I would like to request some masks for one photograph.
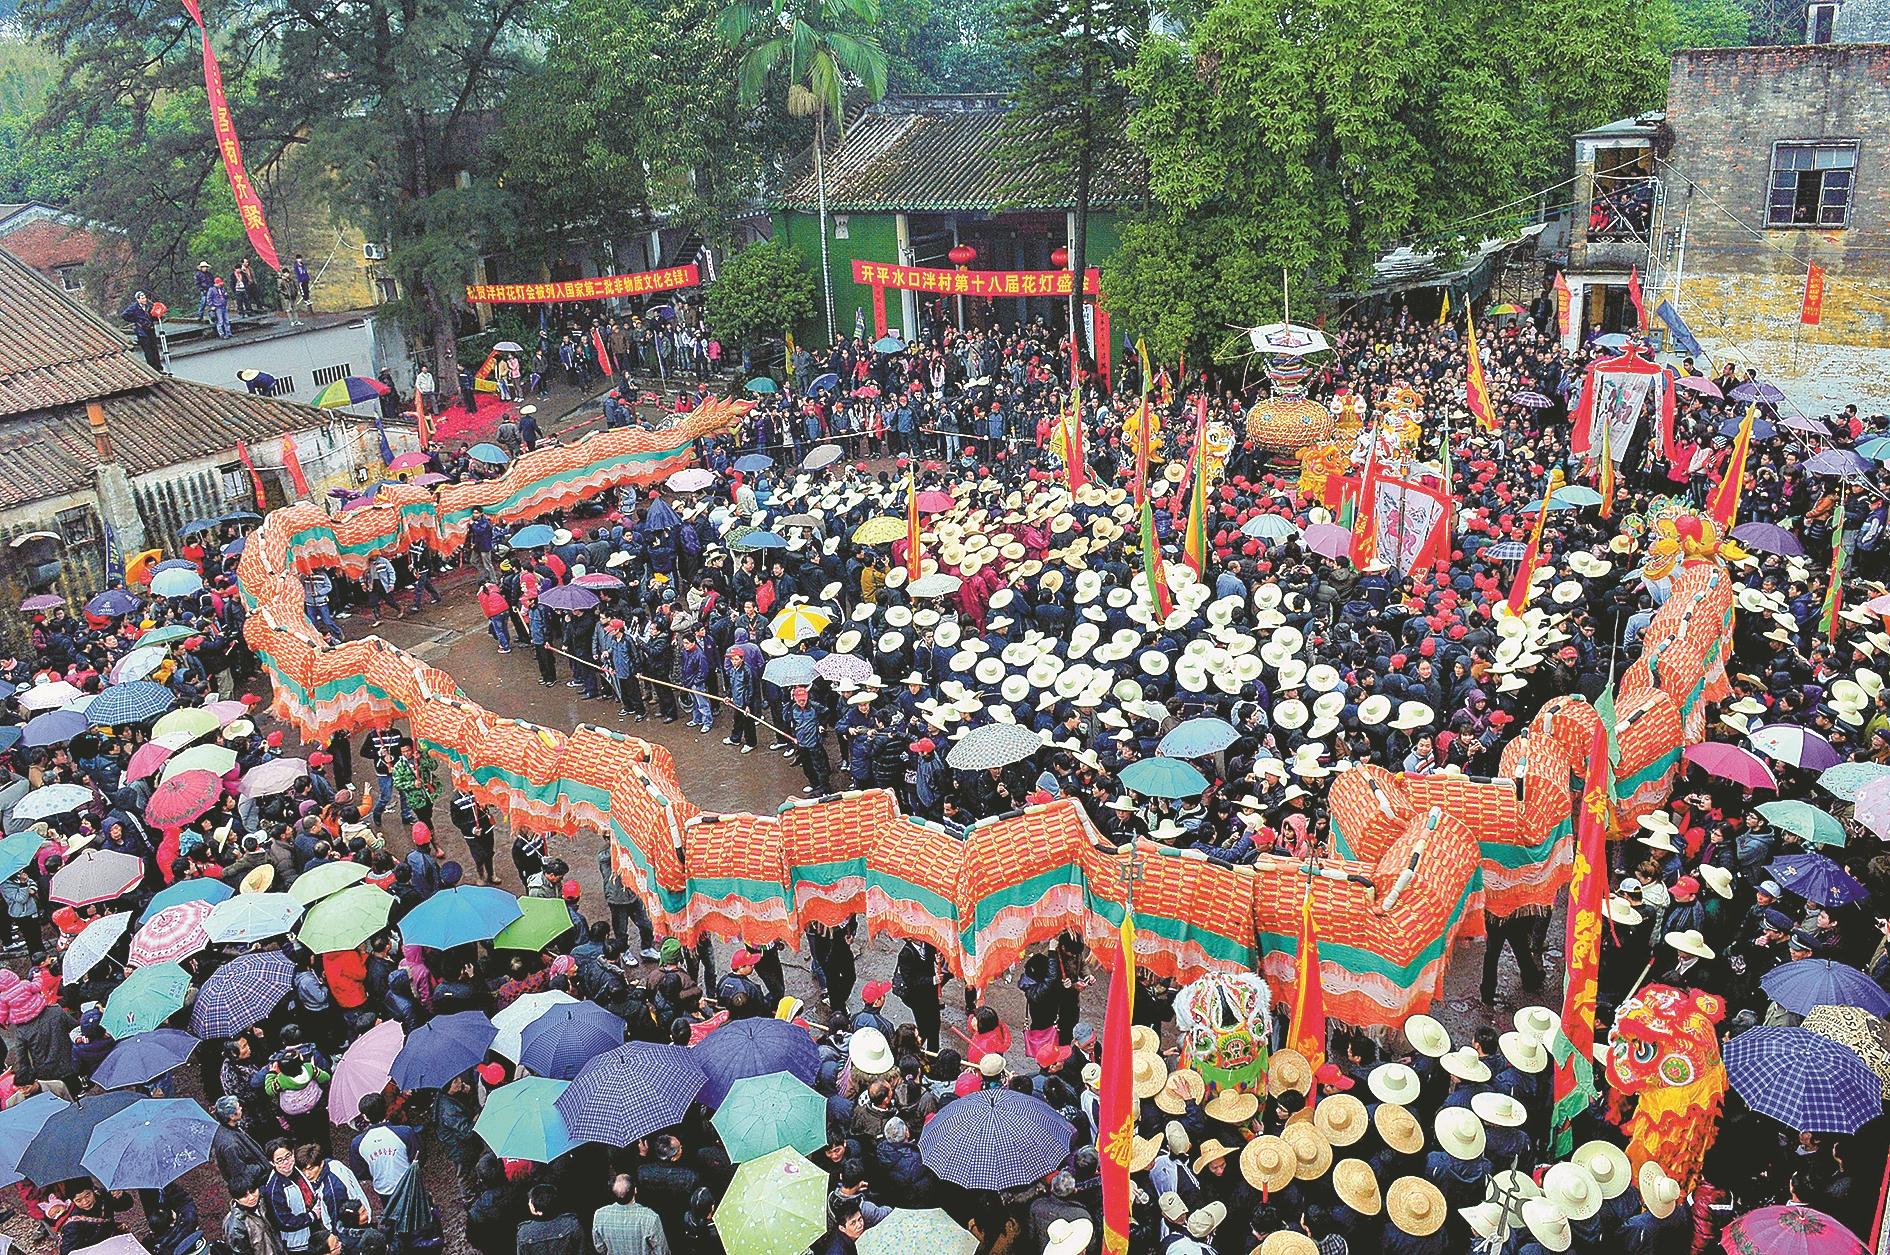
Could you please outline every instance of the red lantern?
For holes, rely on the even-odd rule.
[[[1056,269],[1064,269],[1068,267],[1069,261],[1069,250],[1065,247],[1059,246],[1051,252],[1050,257],[1051,266]]]
[[[948,259],[956,266],[967,266],[977,258],[977,250],[971,246],[966,244],[958,244],[948,251]]]

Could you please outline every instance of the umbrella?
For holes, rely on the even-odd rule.
[[[1756,808],[1758,813],[1775,827],[1796,834],[1809,843],[1821,845],[1843,845],[1846,841],[1846,835],[1841,824],[1833,816],[1805,802],[1789,800],[1765,803]]]
[[[136,934],[129,951],[127,967],[132,968],[180,960],[207,947],[210,942],[203,925],[214,905],[204,900],[192,900],[166,907],[155,914]]]
[[[1326,557],[1336,560],[1349,554],[1353,535],[1347,528],[1331,523],[1314,523],[1306,528],[1303,535],[1307,548]]]
[[[289,895],[304,906],[313,906],[328,896],[367,879],[368,868],[362,863],[324,863],[318,867],[312,867],[295,878],[295,882],[289,886]]]
[[[264,797],[285,791],[298,780],[308,777],[309,769],[305,760],[293,756],[268,760],[243,775],[240,788],[241,796],[248,798]]]
[[[681,526],[681,518],[669,504],[660,498],[652,499],[645,516],[645,522],[648,529],[660,531],[673,529]]]
[[[1261,539],[1274,544],[1283,543],[1300,535],[1300,530],[1288,517],[1275,514],[1256,514],[1243,523],[1240,530],[1244,536]]]
[[[1878,436],[1864,440],[1856,446],[1856,450],[1860,455],[1876,461],[1884,461],[1890,458],[1890,437]]]
[[[1785,399],[1783,392],[1775,386],[1768,383],[1757,381],[1748,381],[1733,388],[1730,394],[1731,399],[1743,401],[1773,404]]]
[[[486,441],[472,446],[467,452],[469,458],[489,465],[505,465],[511,461],[511,455],[498,445]]]
[[[1763,788],[1777,790],[1778,784],[1772,772],[1758,757],[1746,749],[1723,742],[1702,742],[1686,747],[1683,756],[1708,774],[1751,789]]]
[[[521,1033],[519,1064],[537,1075],[568,1080],[574,1078],[590,1060],[624,1043],[625,1022],[596,1003],[580,1001],[552,1006],[525,1026]]]
[[[524,351],[523,346],[516,342],[509,340],[497,342],[493,347],[494,351],[499,352],[511,352],[515,353]]]
[[[1596,337],[1593,342],[1597,346],[1614,349],[1622,348],[1629,343],[1630,337],[1623,333],[1611,333]]]
[[[1821,771],[1844,761],[1842,757],[1823,736],[1814,731],[1793,724],[1769,724],[1753,730],[1749,737],[1750,743],[1762,753],[1779,761],[1808,770]]]
[[[1286,357],[1301,357],[1329,350],[1330,346],[1322,332],[1313,328],[1288,322],[1281,322],[1250,327],[1246,333],[1256,353]]]
[[[548,1163],[579,1145],[567,1128],[555,1102],[569,1089],[568,1081],[528,1075],[490,1092],[476,1121],[474,1130],[496,1155],[504,1159]]]
[[[1890,1100],[1890,1024],[1854,1006],[1818,1006],[1805,1015],[1801,1026],[1852,1050],[1884,1083],[1883,1097]]]
[[[625,587],[623,580],[612,574],[600,571],[587,573],[574,577],[572,584],[595,591],[613,591]]]
[[[103,1089],[114,1089],[147,1084],[184,1063],[201,1043],[200,1039],[182,1030],[162,1028],[119,1042],[94,1072],[91,1079]]]
[[[36,833],[24,830],[0,841],[0,880],[8,879],[23,869],[35,860],[39,851],[48,843]]]
[[[1890,765],[1866,762],[1862,763],[1846,762],[1825,770],[1820,774],[1818,784],[1842,802],[1858,802],[1867,786],[1890,776]],[[1890,817],[1890,790],[1883,794],[1886,806],[1886,815]]]
[[[11,724],[9,725],[0,725],[0,753],[10,749],[21,740],[22,730],[19,725]],[[0,701],[4,701],[14,691],[14,687],[4,682],[0,682]],[[15,783],[23,785],[27,783],[23,778],[16,778]],[[23,788],[19,791],[23,794],[25,790]]]
[[[731,542],[731,548],[738,550],[763,550],[772,548],[783,549],[788,545],[787,540],[774,532],[763,529],[755,529],[747,532]]]
[[[191,1030],[204,1039],[232,1038],[269,1016],[291,991],[295,968],[292,962],[279,951],[259,951],[239,956],[217,969],[203,984],[192,1007]]]
[[[983,1090],[946,1104],[926,1124],[918,1142],[923,1162],[940,1178],[969,1189],[1004,1190],[1039,1180],[1058,1167],[1070,1152],[1073,1127],[1056,1110],[1038,1098],[1006,1089]]]
[[[889,354],[903,352],[907,345],[896,336],[887,335],[876,340],[873,345],[874,352]]]
[[[575,613],[590,609],[598,605],[601,600],[593,590],[579,586],[566,584],[553,587],[539,595],[539,601],[542,606],[552,610]]]
[[[1791,1204],[1756,1209],[1734,1219],[1721,1235],[1720,1244],[1729,1255],[1864,1255],[1866,1248],[1847,1228],[1825,1213],[1801,1204]]]
[[[106,676],[114,685],[147,678],[168,659],[167,649],[158,645],[146,646],[142,645],[129,651],[110,668]]]
[[[64,680],[55,680],[38,684],[16,691],[15,702],[21,710],[35,712],[55,709],[66,706],[81,699],[84,695],[77,687]]]
[[[149,586],[154,596],[169,598],[191,596],[203,589],[203,578],[195,571],[172,570],[155,573]]]
[[[764,668],[762,677],[764,682],[785,688],[811,684],[817,676],[817,663],[807,655],[791,654],[770,659]]]
[[[440,1225],[438,1214],[426,1190],[421,1165],[416,1163],[404,1173],[393,1194],[387,1201],[380,1220],[381,1227],[390,1237],[410,1239],[439,1233]],[[400,1245],[402,1250],[417,1250],[423,1248],[423,1242],[403,1241]]]
[[[1747,549],[1784,556],[1802,556],[1805,552],[1803,545],[1793,533],[1774,524],[1759,522],[1740,524],[1732,530],[1731,537]]]
[[[554,542],[555,534],[553,529],[543,524],[533,524],[519,529],[510,537],[509,544],[514,548],[536,548],[549,546]]]
[[[1776,433],[1776,428],[1772,422],[1761,418],[1755,418],[1752,427],[1752,435],[1754,439],[1764,440],[1772,438]],[[1743,427],[1743,419],[1738,417],[1727,417],[1719,423],[1717,430],[1722,437],[1735,438]]]
[[[1511,395],[1509,399],[1512,403],[1526,408],[1537,409],[1551,408],[1556,403],[1551,399],[1538,392],[1530,391],[1521,391]]]
[[[106,1119],[143,1101],[143,1096],[135,1092],[116,1090],[87,1096],[54,1112],[47,1118],[19,1158],[17,1168],[21,1175],[41,1188],[88,1174],[81,1161],[94,1130]]]
[[[1890,783],[1885,783],[1880,779],[1873,779],[1857,787],[1854,796],[1854,818],[1880,838],[1890,839]]]
[[[680,492],[696,492],[710,487],[715,481],[715,475],[709,470],[698,467],[691,467],[672,473],[665,482],[672,490]]]
[[[869,545],[887,543],[905,538],[907,534],[907,523],[905,519],[887,515],[883,515],[867,519],[854,530],[852,540],[856,543]]]
[[[328,1112],[332,1123],[345,1124],[355,1119],[359,1112],[361,1100],[368,1095],[381,1093],[389,1082],[391,1068],[405,1041],[405,1033],[399,1021],[381,1021],[356,1039],[341,1057],[334,1068],[328,1091]]]
[[[304,907],[287,893],[281,892],[239,894],[216,904],[203,924],[209,941],[218,944],[247,943],[289,933],[303,913]]]
[[[20,604],[20,610],[29,613],[35,613],[57,608],[64,604],[64,598],[50,594],[38,594],[25,598]]]
[[[318,954],[351,950],[385,927],[394,901],[393,897],[374,885],[357,884],[322,899],[311,906],[297,933],[297,939],[309,950]],[[300,882],[299,878],[290,891],[292,898]]]
[[[1518,561],[1527,553],[1527,545],[1519,541],[1505,541],[1488,545],[1481,550],[1482,555],[1497,561]]]
[[[805,605],[796,605],[784,610],[773,619],[770,626],[773,637],[791,645],[807,639],[814,639],[832,623],[831,615],[817,608]]]
[[[1723,1057],[1732,1086],[1753,1110],[1772,1117],[1796,1131],[1852,1133],[1882,1112],[1881,1083],[1858,1056],[1837,1043],[1801,1027],[1757,1027],[1739,1034],[1724,1044]]]
[[[221,730],[223,724],[214,712],[202,707],[185,707],[170,711],[158,719],[152,726],[152,737],[168,736],[173,733],[187,734],[193,739],[211,735]],[[176,748],[182,748],[181,742]]]
[[[745,391],[757,395],[770,395],[777,392],[777,386],[771,378],[763,377],[758,377],[748,381],[744,386]]]
[[[1209,783],[1199,770],[1188,763],[1177,759],[1156,756],[1132,763],[1121,772],[1120,781],[1126,789],[1143,795],[1173,799],[1198,796],[1206,790]]]
[[[1705,395],[1723,399],[1723,394],[1720,388],[1709,379],[1702,376],[1685,376],[1677,380],[1677,386]]]
[[[820,1069],[820,1054],[807,1030],[788,1021],[748,1018],[723,1023],[689,1048],[691,1057],[708,1079],[699,1100],[711,1108],[720,1106],[734,1082],[742,1078],[784,1071],[811,1085]]]
[[[112,588],[97,594],[86,603],[85,608],[88,613],[101,618],[115,618],[129,614],[137,610],[141,604],[138,598],[122,588]]]
[[[106,1002],[103,1015],[103,1026],[112,1037],[121,1041],[158,1028],[183,1006],[191,985],[190,974],[175,962],[159,962],[133,970],[112,991]]]
[[[217,778],[220,791],[222,778],[236,769],[238,761],[235,751],[225,745],[213,744],[199,744],[188,747],[166,760],[159,774],[161,783],[188,772],[203,772]]]
[[[435,485],[449,482],[449,477],[435,472],[425,472],[413,478],[411,482],[416,486],[431,487]]]
[[[812,471],[822,469],[839,460],[843,455],[843,450],[836,444],[822,444],[811,450],[804,458],[801,465],[804,470]]]
[[[1805,462],[1805,469],[1813,474],[1842,477],[1855,477],[1867,475],[1873,468],[1873,463],[1852,450],[1842,449],[1831,449],[1813,456]]]
[[[151,900],[144,904],[144,913],[138,916],[138,927],[151,923],[151,917],[166,907],[175,906],[182,902],[203,902],[210,906],[236,896],[236,891],[221,881],[207,876],[194,876],[168,885],[151,895]]]
[[[1012,723],[996,722],[971,729],[947,752],[947,765],[956,770],[975,771],[1003,767],[1029,758],[1044,748],[1044,741],[1028,727]]]
[[[62,709],[39,714],[26,723],[23,730],[22,743],[28,747],[48,747],[63,744],[89,726],[85,715],[72,710]]]
[[[1199,716],[1181,722],[1163,737],[1157,748],[1157,754],[1177,759],[1191,759],[1215,754],[1233,744],[1239,735],[1237,729],[1225,720],[1214,716]]]
[[[94,726],[109,726],[144,723],[165,713],[175,702],[175,694],[165,686],[142,679],[113,685],[102,691],[87,708],[85,719]]]
[[[917,506],[922,513],[939,513],[949,511],[955,507],[956,499],[951,493],[940,490],[927,490],[917,493]]]
[[[144,874],[144,862],[136,856],[89,847],[76,855],[53,875],[49,888],[49,898],[74,906],[84,906],[121,897],[140,883]]]
[[[56,1114],[72,1107],[72,1103],[43,1090],[0,1112],[0,1168],[4,1168],[4,1179],[9,1185],[21,1179],[16,1170],[19,1161],[29,1145],[37,1136],[46,1122]]]
[[[817,376],[810,381],[808,388],[810,394],[817,394],[836,387],[839,381],[836,373],[827,372]]]
[[[1602,499],[1601,494],[1594,489],[1585,485],[1575,484],[1556,490],[1551,497],[1551,503],[1579,507],[1600,505]]]
[[[44,786],[26,794],[14,806],[11,813],[15,820],[28,823],[68,813],[90,803],[93,799],[92,790],[86,786],[68,783],[58,783]]]
[[[872,663],[860,655],[844,653],[831,653],[820,658],[815,664],[815,671],[818,676],[832,682],[848,681],[860,683],[876,674]]]
[[[680,1123],[708,1081],[687,1050],[674,1045],[630,1042],[589,1060],[556,1102],[572,1136],[621,1148],[648,1134]]]
[[[497,1029],[484,1014],[476,1011],[463,1011],[432,1019],[408,1036],[392,1064],[390,1078],[402,1089],[436,1089],[481,1063],[497,1034]]]
[[[1860,970],[1845,964],[1825,959],[1809,958],[1779,965],[1766,972],[1760,986],[1770,998],[1793,1014],[1806,1015],[1817,1005],[1854,1007],[1874,1016],[1890,1016],[1890,995]]]
[[[1778,425],[1788,429],[1827,438],[1832,434],[1828,425],[1823,420],[1793,413],[1780,419]]]
[[[562,990],[547,990],[525,994],[492,1016],[492,1022],[498,1033],[490,1047],[491,1052],[516,1063],[520,1057],[522,1032],[534,1020],[554,1007],[573,1003],[578,1000]]]
[[[390,471],[398,472],[422,467],[428,464],[428,455],[421,452],[407,452],[394,457],[387,465]]]
[[[460,886],[433,894],[404,916],[400,925],[403,940],[410,944],[441,950],[492,939],[509,924],[521,918],[520,900],[504,890],[486,886]]]
[[[944,572],[936,572],[931,574],[923,575],[908,586],[908,591],[911,596],[922,599],[947,596],[957,592],[964,582],[959,576]]]
[[[339,408],[372,401],[391,392],[388,386],[372,378],[349,375],[336,380],[322,389],[313,400],[313,404],[321,408]]]
[[[197,630],[183,624],[170,624],[145,632],[137,638],[138,647],[152,647],[166,645],[197,635]]]
[[[518,918],[507,924],[492,939],[492,948],[537,952],[576,926],[562,898],[523,897],[515,900],[521,913]]]
[[[737,458],[733,464],[733,468],[746,474],[755,474],[771,468],[774,464],[774,459],[768,455],[757,453],[750,453]]]
[[[739,1164],[758,1159],[786,1146],[811,1155],[827,1143],[825,1099],[797,1078],[778,1072],[736,1080],[711,1120],[731,1160]]]
[[[105,957],[130,926],[131,911],[121,911],[102,916],[88,923],[74,938],[66,950],[61,967],[62,977],[65,981],[78,982]]]
[[[895,1208],[858,1239],[857,1255],[909,1255],[913,1252],[924,1252],[928,1255],[975,1255],[980,1241],[942,1209]]]
[[[811,1246],[827,1229],[827,1174],[794,1149],[786,1147],[737,1167],[715,1219],[726,1255],[797,1255]]]
[[[1824,906],[1841,906],[1866,900],[1869,892],[1830,858],[1816,854],[1802,854],[1776,859],[1767,865],[1767,869],[1783,888],[1803,899]]]
[[[170,775],[155,789],[147,805],[144,818],[147,823],[157,827],[181,827],[202,815],[215,805],[223,793],[223,783],[220,775],[207,770],[197,769]]]

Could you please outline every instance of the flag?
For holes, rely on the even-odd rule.
[[[1088,484],[1080,386],[1072,384],[1069,412],[1058,415],[1056,445],[1064,461],[1068,488],[1073,495]]]
[[[1436,323],[1442,325],[1448,322],[1451,309],[1451,302],[1450,291],[1446,287],[1444,293]]]
[[[1204,393],[1196,399],[1194,467],[1187,524],[1183,548],[1184,559],[1198,576],[1204,576],[1208,555],[1207,516],[1208,471],[1205,439],[1207,399]]]
[[[1353,506],[1350,520],[1351,538],[1348,550],[1348,558],[1356,568],[1362,569],[1377,558],[1377,524],[1376,501],[1378,473],[1376,459],[1378,440],[1377,426],[1373,425],[1367,459]]]
[[[197,0],[183,0],[184,6],[200,30],[204,81],[212,128],[232,192],[237,213],[252,247],[269,270],[280,270],[281,262],[267,224],[261,199],[245,168],[239,140],[228,104],[220,68]]]
[[[1303,897],[1297,945],[1297,968],[1293,1002],[1286,1040],[1287,1048],[1296,1050],[1305,1057],[1314,1073],[1326,1060],[1327,1027],[1310,882]]]
[[[1565,1157],[1573,1147],[1572,1121],[1598,1097],[1592,1070],[1603,905],[1608,891],[1607,840],[1614,821],[1614,802],[1610,761],[1610,728],[1599,718],[1592,734],[1576,828],[1576,845],[1567,918],[1565,948],[1567,980],[1560,1027],[1550,1047],[1555,1062],[1552,1106],[1553,1157]]]
[[[1655,313],[1666,325],[1673,338],[1675,346],[1686,354],[1697,357],[1707,357],[1706,353],[1690,328],[1669,301],[1663,300],[1657,305]]]
[[[245,441],[238,439],[235,446],[240,460],[247,470],[253,485],[256,505],[259,510],[267,510],[267,505],[264,483],[248,449]],[[378,427],[379,421],[377,416],[376,421]],[[385,437],[382,443],[385,447]],[[385,460],[391,461],[391,456]]]
[[[1646,334],[1649,328],[1649,323],[1643,295],[1638,277],[1638,268],[1632,266],[1627,286],[1630,300],[1636,312],[1639,330],[1642,335]]]
[[[1099,370],[1103,377],[1105,396],[1113,394],[1112,359],[1112,333],[1108,311],[1099,301],[1095,307],[1095,341],[1094,348]]]
[[[1611,425],[1603,422],[1601,433],[1602,438],[1599,473],[1599,491],[1602,498],[1599,507],[1599,514],[1603,519],[1611,517],[1617,488],[1615,463],[1612,453]]]
[[[104,554],[104,563],[107,587],[123,587],[126,581],[124,555],[113,525],[108,521],[103,524]]]
[[[921,577],[921,559],[920,544],[921,540],[920,513],[917,501],[916,478],[910,469],[908,474],[907,533],[907,548],[906,563],[908,579],[915,580]]]
[[[1558,334],[1566,338],[1570,333],[1570,323],[1572,294],[1564,273],[1557,271],[1553,285]]]
[[[606,377],[614,376],[615,372],[614,365],[607,349],[601,328],[594,326],[591,331],[591,340],[596,353],[597,364],[601,374]]]
[[[1730,532],[1736,521],[1741,498],[1744,474],[1750,448],[1753,428],[1758,414],[1758,406],[1754,403],[1749,404],[1730,453],[1723,477],[1708,496],[1708,512],[1723,532]]]
[[[1531,576],[1538,561],[1541,541],[1548,513],[1549,498],[1557,483],[1559,476],[1552,472],[1549,477],[1528,544],[1515,576],[1506,600],[1511,612],[1520,616],[1527,606],[1530,594]]]
[[[863,340],[865,336],[866,325],[865,318],[865,311],[863,306],[856,306],[854,322],[854,338]]]
[[[379,452],[384,465],[390,465],[395,456],[390,444],[379,412],[376,410],[373,419],[379,445]]]
[[[1447,415],[1443,422],[1440,445],[1440,461],[1442,485],[1446,499],[1454,502],[1454,468],[1449,420]],[[1454,549],[1454,537],[1451,527],[1455,508],[1445,511],[1443,525],[1444,535],[1439,549],[1437,563],[1440,579],[1448,572]]]
[[[1842,601],[1842,584],[1849,559],[1849,533],[1844,525],[1845,511],[1845,488],[1841,485],[1834,520],[1835,531],[1828,588],[1824,603],[1819,626],[1830,644],[1835,644]]]
[[[1131,1209],[1130,1167],[1139,1102],[1133,1093],[1133,1065],[1132,1024],[1135,977],[1134,945],[1135,931],[1131,912],[1126,906],[1120,932],[1120,958],[1111,979],[1105,1013],[1101,1061],[1102,1075],[1099,1087],[1099,1153],[1103,1214],[1103,1250],[1106,1255],[1127,1255]]]
[[[1497,425],[1483,366],[1480,358],[1473,319],[1466,310],[1466,336],[1467,364],[1465,404],[1483,430],[1494,431]]]
[[[784,345],[785,373],[791,379],[794,374],[794,367],[793,360],[796,349],[795,341],[791,331],[785,331],[784,336]]]
[[[1802,325],[1815,326],[1821,323],[1822,302],[1824,291],[1824,268],[1814,263],[1809,263],[1801,305],[1800,321]]]
[[[299,453],[295,436],[291,434],[283,436],[282,445],[282,456],[284,468],[295,491],[297,501],[310,495],[309,484],[299,460]]]
[[[1143,569],[1149,592],[1158,619],[1165,619],[1174,609],[1173,599],[1168,586],[1157,540],[1152,500],[1146,497],[1141,506],[1140,529]]]

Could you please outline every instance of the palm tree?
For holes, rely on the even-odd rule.
[[[743,103],[754,104],[778,72],[788,80],[786,106],[793,117],[814,117],[816,130],[814,151],[821,267],[828,343],[835,337],[833,290],[829,254],[824,158],[826,120],[831,116],[840,132],[844,133],[844,99],[849,84],[857,84],[873,102],[885,95],[889,58],[875,35],[848,33],[847,26],[870,30],[880,22],[880,0],[773,0],[769,3],[733,0],[717,19],[717,30],[732,46],[747,46],[738,68],[738,86]]]

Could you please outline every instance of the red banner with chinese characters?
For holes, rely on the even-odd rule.
[[[272,271],[280,268],[280,260],[267,225],[260,197],[246,173],[239,141],[228,105],[219,64],[212,48],[197,0],[181,0],[200,30],[205,87],[211,114],[213,130],[233,194],[239,217],[260,260]]]
[[[1069,297],[1075,278],[1071,270],[987,271],[915,267],[853,259],[852,266],[854,281],[859,284],[939,295],[987,297]],[[1092,268],[1085,271],[1083,291],[1088,297],[1100,293],[1100,270]]]
[[[1802,298],[1800,320],[1802,325],[1815,326],[1821,324],[1822,306],[1824,291],[1824,268],[1815,264],[1809,264]]]
[[[700,279],[697,264],[689,264],[650,271],[544,283],[477,284],[466,287],[466,300],[472,304],[529,303],[549,303],[606,299],[646,295],[657,292],[698,286]]]

